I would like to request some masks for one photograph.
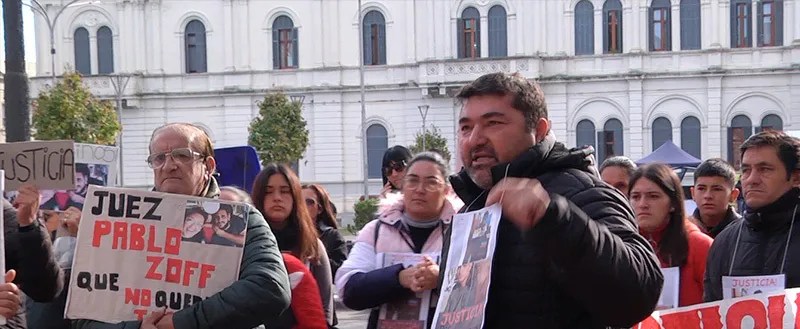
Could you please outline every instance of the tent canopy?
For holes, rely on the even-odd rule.
[[[636,164],[639,165],[650,163],[662,163],[667,164],[673,167],[697,167],[702,161],[689,154],[676,145],[671,141],[666,141],[660,147],[650,154],[637,161]]]
[[[217,167],[217,171],[219,174],[218,181],[220,186],[226,186],[230,185],[238,187],[250,192],[255,178],[261,169],[260,161],[256,151],[252,146],[241,146],[237,147],[219,148],[214,150]]]

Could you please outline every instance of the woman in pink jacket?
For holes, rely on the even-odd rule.
[[[380,307],[385,304],[393,304],[399,301],[409,300],[414,294],[432,290],[437,286],[439,275],[437,260],[441,252],[444,226],[448,224],[454,213],[463,205],[452,192],[447,182],[447,165],[440,155],[426,152],[417,155],[407,165],[401,194],[395,194],[381,202],[378,218],[365,225],[360,232],[348,258],[338,270],[335,283],[346,307],[358,310],[373,308],[367,329],[377,328]],[[408,266],[399,264],[382,267],[378,266],[380,255],[387,253],[425,254],[424,259]],[[433,317],[436,300],[431,298],[428,312],[428,328]]]

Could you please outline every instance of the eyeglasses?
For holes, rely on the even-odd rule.
[[[317,204],[317,202],[315,200],[311,199],[305,199],[305,202],[307,206],[313,206]]]
[[[163,152],[149,155],[147,159],[148,166],[153,169],[157,169],[162,167],[166,163],[167,155],[169,155],[175,162],[183,164],[188,164],[195,160],[204,156],[203,154],[194,151],[189,148],[178,148],[180,149],[175,149],[169,152]]]
[[[388,166],[384,168],[385,175],[387,176],[391,175],[393,171],[397,171],[400,172],[404,170],[406,166],[405,161],[400,161],[402,162],[390,162]]]
[[[414,177],[407,177],[402,181],[404,182],[403,189],[407,188],[413,190],[422,185],[424,190],[430,192],[434,192],[438,191],[445,184],[441,180],[435,179],[430,179],[423,181],[418,178]]]

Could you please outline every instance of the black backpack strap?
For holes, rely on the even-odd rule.
[[[382,224],[382,222],[379,218],[377,221],[376,219],[376,226],[374,232],[374,237],[373,246],[376,250],[377,248],[377,242],[379,235],[380,228]]]

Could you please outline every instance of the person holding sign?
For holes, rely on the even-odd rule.
[[[416,155],[407,166],[401,193],[393,194],[382,202],[378,218],[366,224],[360,232],[348,258],[336,274],[336,284],[347,308],[359,310],[372,308],[367,329],[378,328],[380,307],[389,303],[398,302],[415,294],[435,289],[439,278],[439,265],[429,256],[439,256],[441,250],[444,227],[462,204],[452,193],[447,183],[447,165],[440,155],[427,152]],[[382,267],[376,266],[376,258],[383,253],[426,254],[425,260],[407,267],[398,264]],[[435,300],[423,311],[429,327],[434,314]]]
[[[717,236],[709,252],[704,285],[704,300],[708,302],[751,295],[758,291],[764,293],[779,291],[789,288],[800,287],[800,237],[798,233],[800,226],[796,221],[800,205],[800,166],[800,139],[772,130],[761,132],[748,138],[741,146],[741,180],[745,203],[744,219],[732,223]]]
[[[464,169],[450,180],[455,191],[467,205],[463,212],[475,211],[498,203],[502,209],[483,328],[512,328],[531,327],[564,328],[629,327],[648,316],[656,306],[663,282],[663,276],[651,245],[638,232],[632,210],[623,193],[601,181],[592,165],[592,147],[568,149],[551,134],[544,94],[539,86],[518,74],[492,73],[480,77],[463,88],[457,96],[463,103],[458,122],[458,146]],[[443,249],[449,250],[449,232]],[[444,259],[442,268],[447,268],[448,259]]]
[[[676,268],[676,271],[665,271],[665,282],[659,308],[671,308],[687,306],[701,303],[703,294],[703,279],[708,251],[712,243],[712,239],[700,231],[698,227],[687,220],[685,214],[683,190],[678,177],[669,166],[661,164],[650,164],[639,168],[631,178],[630,201],[634,209],[641,234],[648,239],[655,250],[663,268]]]
[[[60,293],[63,287],[63,275],[55,261],[51,242],[43,223],[37,219],[40,198],[36,187],[28,183],[23,183],[18,190],[18,194],[13,204],[3,198],[3,219],[5,258],[5,281],[0,286],[0,313],[6,320],[6,327],[11,328],[25,328],[25,321],[24,316],[20,316],[21,302],[20,289],[30,299],[37,302],[50,302]]]
[[[323,306],[327,320],[331,327],[335,325],[333,293],[330,265],[324,245],[319,239],[315,226],[305,204],[299,179],[292,169],[285,165],[269,164],[256,176],[251,197],[255,206],[264,216],[275,234],[280,250],[291,253],[305,262],[314,276],[319,288]]]
[[[260,213],[250,208],[247,218],[247,226],[243,257],[239,273],[239,280],[216,294],[173,313],[169,313],[160,317],[146,317],[144,322],[132,321],[113,324],[87,320],[76,320],[72,327],[77,329],[134,328],[180,329],[201,328],[251,328],[274,322],[289,306],[291,288],[281,254],[271,230]],[[186,123],[171,123],[158,128],[152,133],[147,161],[154,172],[154,191],[211,198],[218,198],[220,193],[214,174],[216,164],[209,136],[199,127]]]

